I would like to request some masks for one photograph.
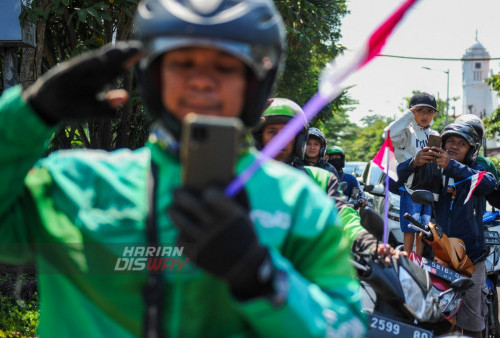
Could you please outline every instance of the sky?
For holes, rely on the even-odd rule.
[[[477,38],[489,53],[491,58],[500,58],[500,0],[419,0],[409,11],[390,36],[381,52],[383,54],[410,57],[460,59],[468,48],[475,44],[477,30]],[[397,118],[401,115],[400,108],[406,105],[404,98],[411,96],[413,90],[425,91],[444,100],[447,96],[447,72],[449,69],[449,79],[450,117],[454,111],[458,115],[462,113],[462,63],[458,61],[442,61],[412,60],[378,56],[346,81],[346,85],[355,85],[349,91],[350,97],[360,102],[350,114],[350,120],[360,125],[362,117],[375,114]],[[347,5],[351,13],[346,15],[342,21],[341,31],[343,36],[340,43],[346,47],[345,57],[347,58],[364,44],[366,39],[382,21],[386,19],[392,11],[402,4],[405,0],[347,0]],[[490,68],[496,74],[500,72],[500,60],[490,60]],[[450,100],[454,97],[461,97],[456,103]],[[426,70],[421,67],[427,67],[433,70]]]

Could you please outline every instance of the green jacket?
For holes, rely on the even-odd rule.
[[[151,160],[158,165],[157,222],[162,246],[175,245],[177,230],[171,223],[166,211],[172,200],[172,190],[181,184],[179,161],[154,142],[136,151],[122,150],[111,152],[95,150],[58,151],[41,160],[53,130],[47,127],[21,98],[21,88],[17,87],[4,92],[0,101],[0,260],[7,263],[20,264],[35,261],[38,273],[40,300],[40,316],[39,335],[43,337],[125,337],[141,335],[144,310],[142,291],[149,272],[135,265],[138,271],[116,271],[130,247],[145,247],[145,219],[148,212],[147,183]],[[287,274],[289,286],[286,302],[276,309],[268,299],[261,298],[241,303],[233,298],[226,284],[188,263],[182,271],[164,269],[164,328],[166,337],[243,337],[250,336],[293,337],[324,336],[329,333],[346,336],[360,336],[365,329],[360,309],[359,286],[350,263],[350,242],[343,238],[333,202],[303,175],[283,164],[269,161],[260,168],[245,186],[251,208],[250,214],[261,242],[269,248],[275,265]],[[240,172],[256,158],[252,151],[240,156],[236,171]],[[186,257],[176,257],[185,263]]]
[[[339,181],[336,175],[324,169],[311,166],[305,166],[301,168],[322,188],[335,202],[338,210],[338,216],[344,227],[344,236],[348,238],[356,250],[364,250],[369,246],[376,243],[376,239],[371,235],[366,230],[361,224],[360,216],[357,211],[353,208],[352,204],[347,203],[345,195],[339,190]]]

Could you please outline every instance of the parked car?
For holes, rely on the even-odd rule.
[[[367,162],[357,161],[349,161],[345,163],[345,165],[343,171],[346,173],[354,175],[356,177],[361,177],[364,170],[367,164]]]
[[[376,211],[383,219],[385,212],[385,178],[386,176],[381,169],[371,161],[366,164],[359,182],[363,185],[373,185],[373,189],[364,192],[368,202],[372,205],[372,209]],[[403,243],[403,234],[400,228],[400,195],[389,192],[388,203],[389,201],[388,212],[389,244],[394,247]]]

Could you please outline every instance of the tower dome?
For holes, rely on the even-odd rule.
[[[490,58],[490,54],[482,44],[477,38],[477,36],[476,35],[476,40],[474,44],[466,50],[465,54],[463,56],[464,59],[475,58]]]
[[[484,80],[490,75],[490,54],[478,39],[476,31],[476,36],[474,44],[467,48],[462,58],[462,68],[463,104],[461,114],[466,114],[471,113],[481,118],[488,116],[492,113],[494,105],[493,102],[495,96],[490,87]],[[493,140],[487,140],[486,145],[488,149],[498,148],[497,142]]]

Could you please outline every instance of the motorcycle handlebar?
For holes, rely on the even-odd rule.
[[[408,227],[423,233],[426,237],[427,239],[432,240],[432,233],[429,231],[425,230],[425,226],[413,218],[409,213],[405,213],[403,217],[407,220],[413,224],[409,224]]]

